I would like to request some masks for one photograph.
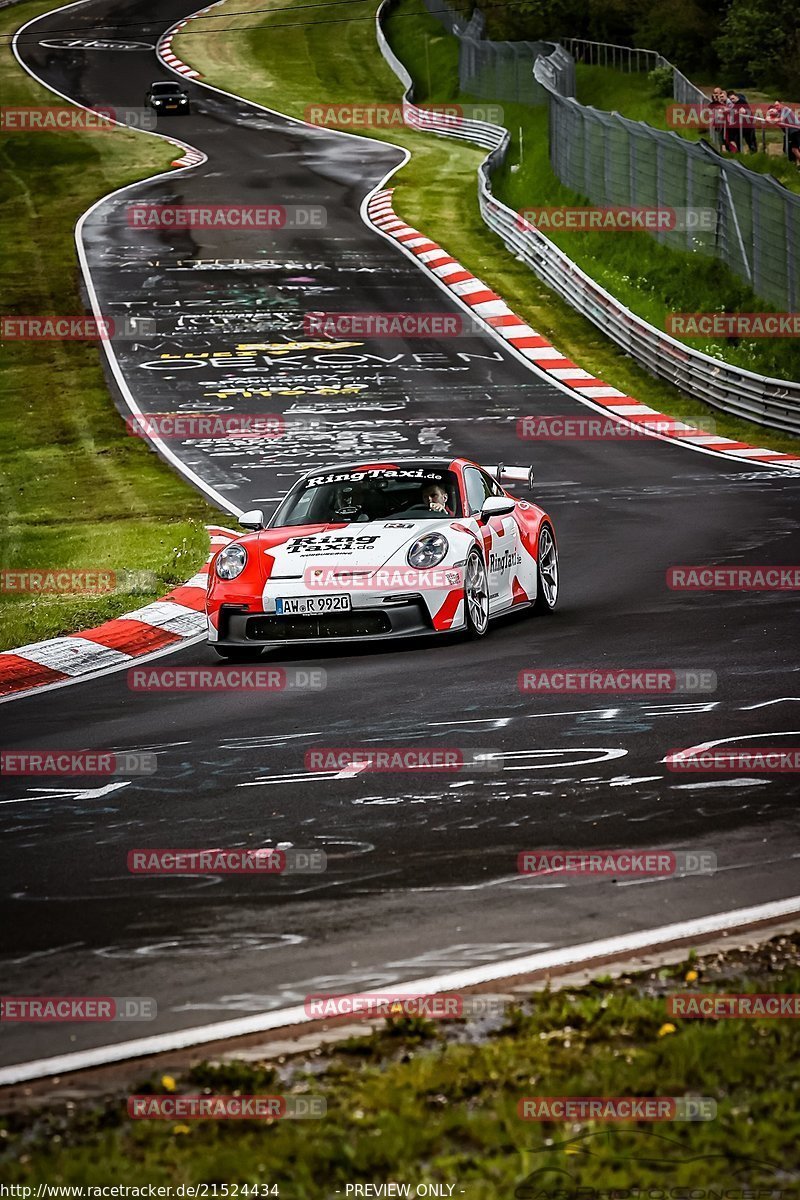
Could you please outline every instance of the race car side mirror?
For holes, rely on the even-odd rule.
[[[264,514],[262,510],[258,509],[246,512],[238,519],[238,523],[246,529],[255,530],[260,530],[265,527]]]
[[[486,520],[492,517],[497,517],[507,515],[513,512],[515,508],[515,500],[504,496],[490,496],[485,499],[480,513],[481,519]]]

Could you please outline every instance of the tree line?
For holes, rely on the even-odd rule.
[[[685,73],[703,83],[716,82],[725,87],[750,88],[793,102],[800,102],[800,19],[796,0],[671,0],[664,4],[653,4],[651,0],[481,0],[480,6],[487,20],[487,37],[500,40],[535,40],[570,36],[657,50]],[[471,0],[462,0],[456,5],[464,11],[472,11]]]

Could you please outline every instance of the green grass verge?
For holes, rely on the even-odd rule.
[[[576,96],[582,104],[622,115],[631,119],[643,121],[656,128],[667,129],[667,106],[672,103],[672,99],[658,96],[646,73],[629,73],[610,68],[580,64],[576,66]],[[761,174],[770,174],[792,191],[800,192],[800,173],[783,152],[783,139],[780,131],[769,129],[766,134],[767,149],[756,154],[743,153],[735,157],[735,161],[747,168]],[[760,94],[747,89],[746,93],[750,102],[761,101],[770,102],[774,97]],[[679,134],[689,140],[697,141],[701,137],[699,131],[676,129]],[[762,144],[760,129],[757,134],[759,148]]]
[[[0,371],[0,497],[4,518],[0,542],[0,570],[57,569],[152,572],[145,581],[124,582],[113,594],[80,596],[0,591],[0,649],[86,628],[139,606],[190,576],[203,562],[209,544],[202,525],[221,516],[154,455],[141,440],[129,435],[108,394],[97,344],[76,342],[4,342]],[[108,132],[7,133],[0,144],[0,269],[4,278],[2,312],[23,315],[74,315],[83,313],[73,232],[76,220],[95,200],[114,189],[168,168],[175,149],[146,135],[116,129]],[[23,73],[6,43],[0,55],[0,88],[5,106],[51,105],[63,103]],[[24,22],[53,7],[52,1],[18,4],[0,14],[0,34],[7,37]]]
[[[469,145],[404,130],[380,130],[374,135],[412,150],[412,160],[394,178],[396,211],[448,249],[506,299],[510,306],[576,361],[612,385],[663,412],[695,422],[713,421],[723,435],[780,450],[796,451],[797,439],[714,411],[645,372],[587,321],[559,299],[525,266],[509,255],[482,222],[477,205],[475,173],[484,153]],[[290,3],[272,9],[255,27],[248,0],[229,0],[216,18],[209,19],[201,37],[185,30],[176,40],[178,55],[197,66],[211,83],[300,118],[310,103],[378,102],[399,99],[400,85],[376,49],[373,19],[358,2],[341,7],[342,24],[323,24],[316,15]],[[457,46],[434,19],[410,0],[390,19],[389,32],[396,51],[417,75],[422,96],[426,93],[429,62],[435,86],[431,100],[447,100],[457,95]],[[553,178],[544,153],[532,159],[540,131],[527,135],[523,124],[525,163],[535,162],[543,177]],[[541,120],[543,114],[519,105],[521,122]],[[509,170],[516,160],[518,133],[506,176],[514,180],[518,173]],[[596,274],[597,260],[592,258],[590,273]],[[714,274],[721,269],[711,262],[708,267]],[[667,306],[661,297],[662,320]],[[536,202],[550,202],[537,193]]]
[[[205,1063],[169,1076],[140,1077],[131,1066],[128,1087],[119,1082],[98,1099],[97,1091],[72,1089],[58,1101],[25,1100],[0,1121],[0,1170],[5,1181],[21,1184],[160,1184],[277,1185],[281,1197],[303,1200],[344,1196],[348,1184],[436,1182],[471,1200],[519,1197],[542,1200],[646,1194],[696,1197],[799,1196],[800,1116],[797,1105],[800,1023],[790,1019],[670,1020],[665,998],[676,991],[790,993],[800,990],[797,936],[777,938],[760,949],[695,958],[673,967],[533,995],[490,1022],[392,1020],[376,1033],[287,1060]],[[327,1116],[311,1121],[132,1121],[126,1115],[126,1093],[311,1094],[326,1100]],[[534,1096],[648,1096],[709,1097],[718,1105],[716,1119],[692,1123],[528,1123],[517,1117],[519,1099]],[[540,1171],[524,1191],[521,1181]],[[711,1188],[710,1193],[669,1189]]]

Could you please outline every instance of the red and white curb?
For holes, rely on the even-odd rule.
[[[209,526],[211,552],[201,571],[159,600],[86,631],[43,641],[0,653],[0,697],[18,696],[45,687],[77,681],[88,674],[120,667],[140,657],[173,648],[203,635],[206,631],[205,602],[210,564],[220,547],[231,541],[238,534],[223,527]]]
[[[170,143],[175,146],[184,150],[184,154],[179,158],[172,161],[171,165],[175,167],[182,167],[195,166],[207,161],[207,156],[202,152],[190,147],[187,147],[182,143],[169,139]]]
[[[495,333],[532,365],[583,399],[644,430],[651,425],[656,436],[683,442],[699,449],[743,460],[800,469],[800,455],[783,453],[716,435],[659,412],[609,385],[574,363],[512,311],[501,297],[475,276],[438,244],[400,219],[393,209],[392,188],[375,192],[368,202],[366,210],[370,223],[417,258],[420,264],[463,303]]]
[[[215,0],[215,2],[193,13],[170,28],[162,37],[157,44],[156,53],[170,69],[188,78],[201,78],[203,74],[181,60],[174,52],[172,48],[172,40],[189,22],[205,15],[225,1],[223,0]]]
[[[189,17],[172,28],[159,42],[157,48],[158,55],[171,69],[188,78],[200,78],[202,74],[178,58],[172,50],[172,39],[178,31],[186,25]]]

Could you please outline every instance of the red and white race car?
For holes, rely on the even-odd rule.
[[[442,634],[462,630],[477,638],[485,634],[491,618],[523,606],[549,613],[557,603],[559,578],[557,547],[552,521],[538,505],[511,496],[500,483],[518,481],[533,485],[531,467],[482,467],[465,459],[418,459],[393,463],[360,463],[313,470],[293,486],[267,524],[260,509],[243,514],[239,523],[251,532],[232,541],[218,552],[210,568],[207,607],[209,640],[221,658],[245,659],[262,647],[299,642],[342,641]]]

